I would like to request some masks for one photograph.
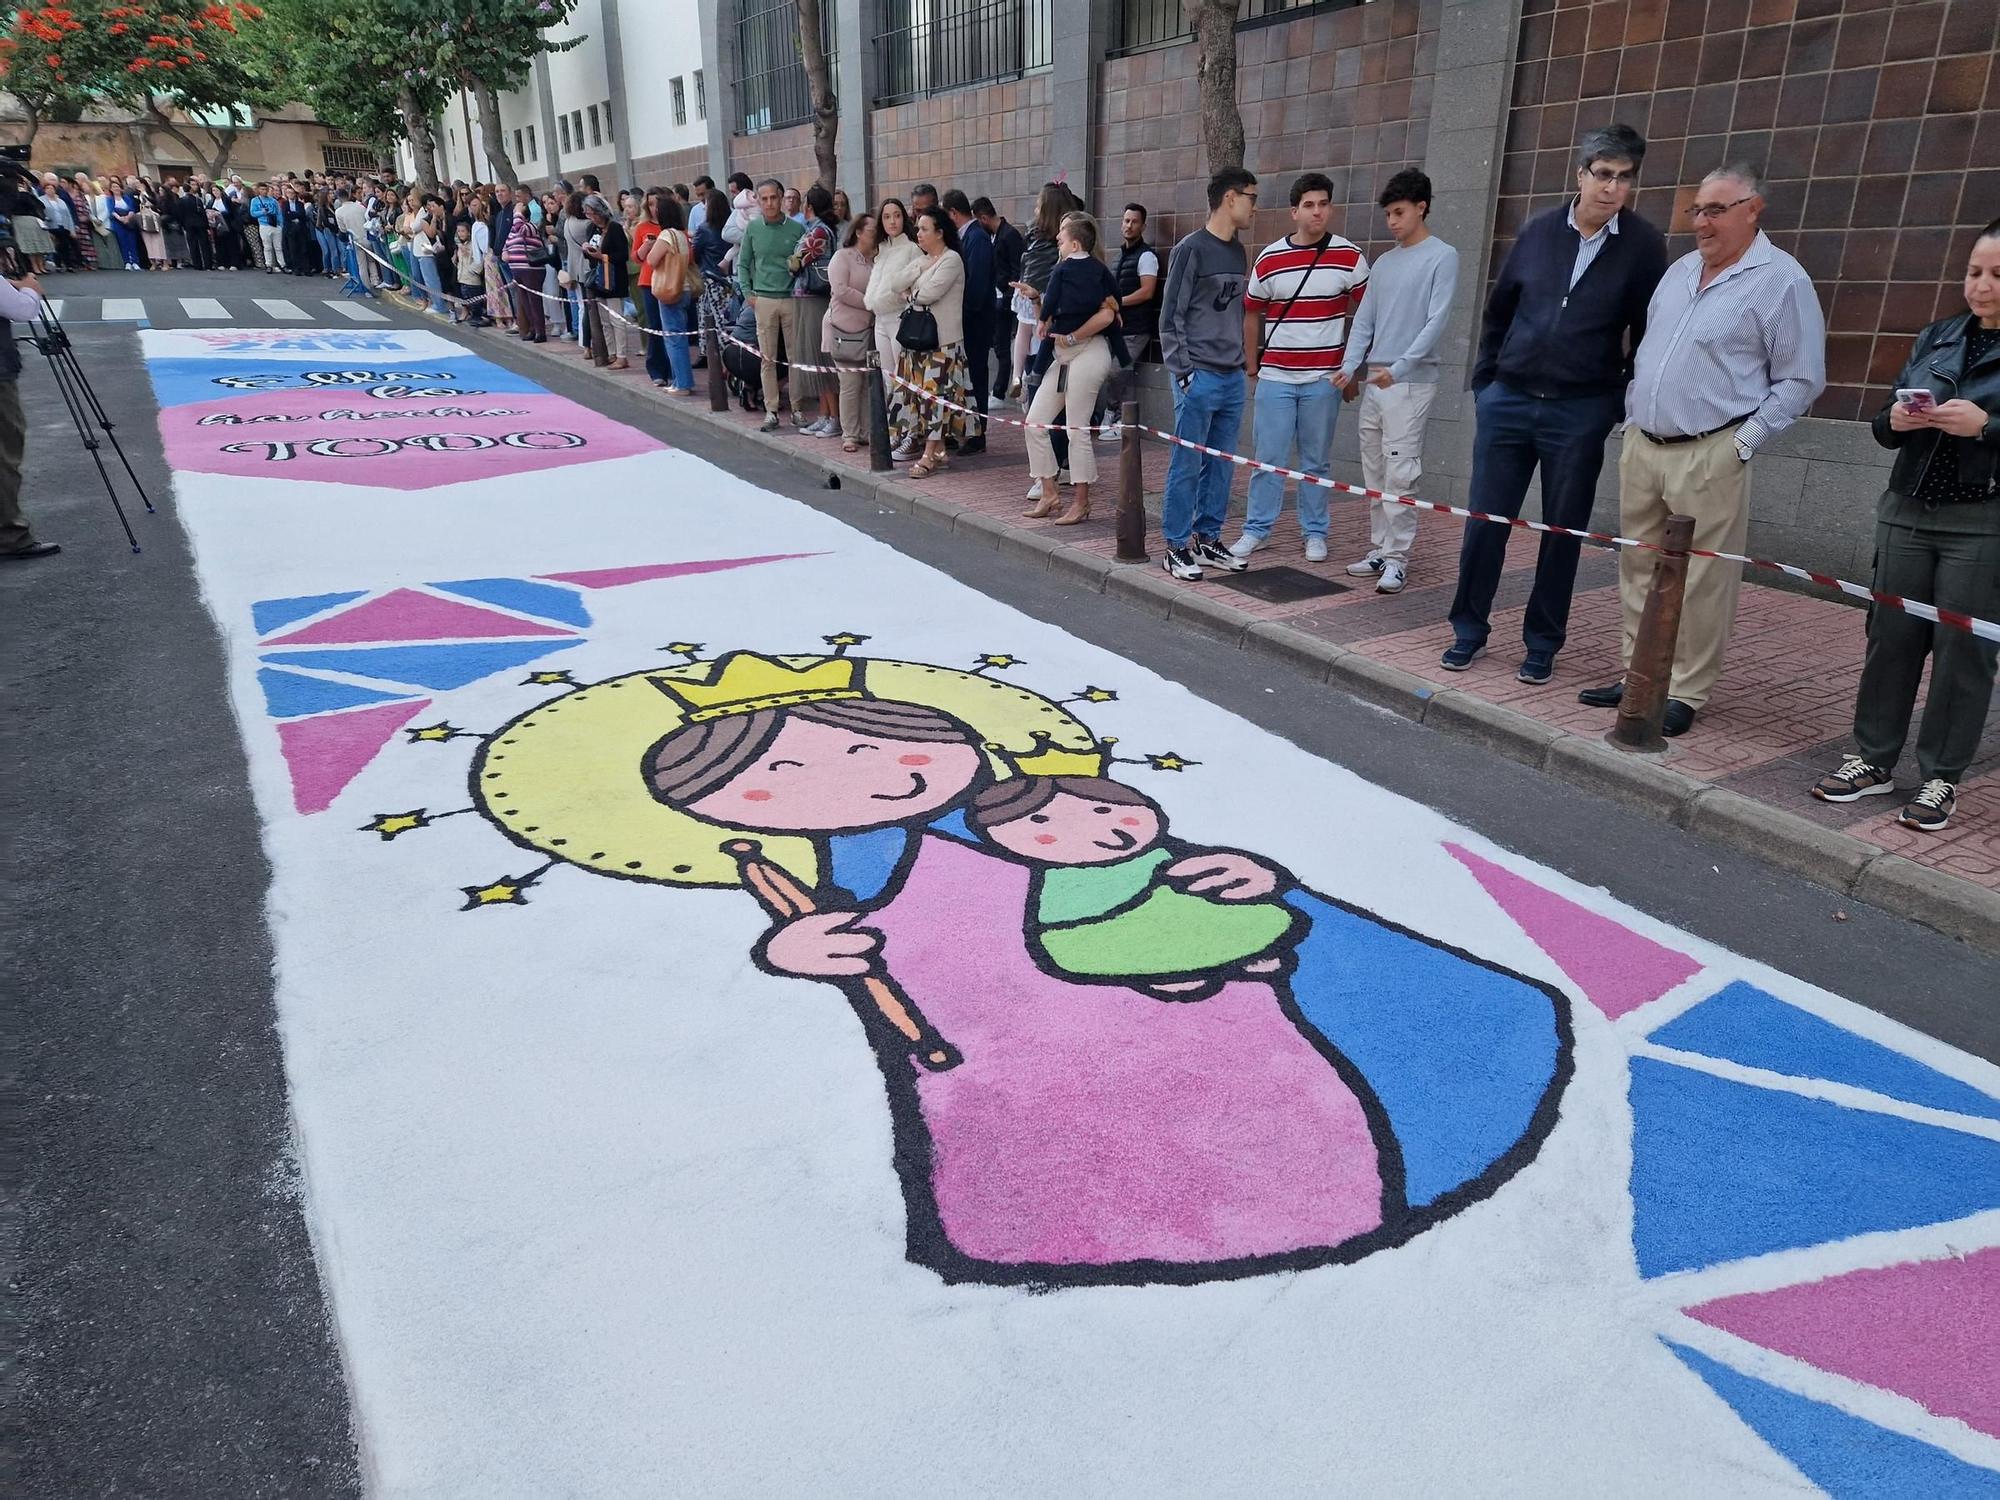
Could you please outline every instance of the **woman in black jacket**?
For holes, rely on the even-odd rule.
[[[1987,226],[1971,250],[1964,286],[1968,312],[1940,320],[1923,330],[1897,383],[1897,397],[1872,421],[1876,441],[1897,451],[1888,486],[1879,504],[1874,588],[1988,622],[2000,620],[2000,219]],[[1873,606],[1855,713],[1856,752],[1811,789],[1820,801],[1843,802],[1894,792],[1894,768],[1904,745],[1927,655],[1932,678],[1916,744],[1921,787],[1898,818],[1904,827],[1933,832],[1946,828],[1954,811],[1956,788],[1977,749],[1992,700],[2000,644],[1953,626],[1930,623],[1903,610]]]

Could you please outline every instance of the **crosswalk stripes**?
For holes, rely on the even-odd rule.
[[[52,299],[45,299],[53,317],[59,320],[63,314],[63,310],[66,304],[66,299],[56,298]]]
[[[216,299],[183,297],[178,300],[188,317],[200,319],[224,319],[230,316],[223,303]]]
[[[105,321],[142,321],[148,319],[144,301],[137,298],[105,298],[102,303],[101,318]]]
[[[273,318],[290,321],[307,321],[311,316],[291,301],[280,299],[260,299],[254,299],[256,306]]]
[[[384,314],[362,304],[349,301],[335,301],[329,300],[323,304],[327,310],[344,316],[354,321],[373,323],[389,321]]]

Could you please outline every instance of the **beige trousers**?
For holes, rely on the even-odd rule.
[[[1364,487],[1396,494],[1414,494],[1422,472],[1422,447],[1428,414],[1436,389],[1435,383],[1397,382],[1385,389],[1365,384],[1360,398],[1359,443]],[[1405,563],[1417,533],[1421,512],[1413,507],[1377,500],[1370,500],[1371,555]]]
[[[1621,482],[1620,521],[1622,534],[1643,541],[1660,542],[1670,514],[1694,517],[1694,548],[1741,553],[1748,527],[1749,467],[1738,458],[1734,445],[1735,426],[1695,442],[1667,445],[1654,443],[1629,424],[1624,433],[1619,469]],[[1698,709],[1706,704],[1722,671],[1735,616],[1743,565],[1693,557],[1689,563],[1669,696]],[[1629,666],[1656,554],[1628,547],[1620,552],[1619,590],[1622,609],[1622,661]]]
[[[1105,338],[1095,335],[1076,345],[1055,345],[1055,365],[1040,382],[1027,416],[1032,423],[1055,423],[1059,409],[1065,424],[1073,428],[1088,427],[1101,386],[1110,375],[1114,363]],[[1031,426],[1024,435],[1031,478],[1053,478],[1059,471],[1050,432]],[[1098,479],[1093,436],[1087,432],[1069,432],[1069,468],[1075,484],[1094,484]],[[1066,380],[1058,380],[1059,371],[1066,373]]]
[[[839,408],[841,435],[845,440],[865,443],[869,441],[869,429],[867,383],[870,377],[866,369],[843,369],[838,378]]]
[[[799,354],[796,299],[786,296],[756,296],[754,304],[761,364],[761,383],[766,413],[775,415],[779,411],[781,398],[778,365],[780,357],[787,359],[812,356]]]

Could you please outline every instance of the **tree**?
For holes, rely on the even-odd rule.
[[[25,142],[31,148],[41,124],[48,120],[78,120],[91,99],[93,68],[81,54],[88,34],[86,24],[67,6],[50,5],[16,10],[6,36],[0,39],[0,82],[17,100],[28,118]]]
[[[800,26],[801,57],[809,88],[812,117],[813,141],[819,185],[831,192],[837,175],[836,150],[839,109],[832,82],[831,69],[825,44],[822,0],[796,0]]]
[[[1236,97],[1236,25],[1240,0],[1183,0],[1184,10],[1193,31],[1197,49],[1198,96],[1202,135],[1210,173],[1243,166],[1246,137]]]
[[[287,102],[270,63],[272,55],[258,34],[266,19],[260,7],[242,0],[188,7],[171,0],[132,0],[105,8],[106,30],[129,43],[124,86],[108,85],[106,92],[130,101],[145,113],[147,131],[170,136],[212,176],[221,175],[243,130],[250,127],[242,105],[270,106]],[[201,129],[211,144],[205,149],[190,130]]]
[[[515,88],[526,79],[537,55],[565,51],[582,43],[582,35],[557,40],[550,31],[573,11],[576,0],[401,0],[415,11],[420,35],[435,38],[430,63],[440,75],[456,80],[478,106],[482,147],[494,176],[512,187],[520,186],[517,170],[506,148],[498,104],[498,92]]]

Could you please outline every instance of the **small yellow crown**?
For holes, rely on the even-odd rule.
[[[657,688],[684,707],[687,723],[697,723],[764,710],[813,702],[860,699],[865,695],[857,684],[860,661],[831,657],[813,658],[799,665],[741,650],[716,660],[705,678],[657,675],[649,679]]]
[[[1104,761],[1102,750],[1094,745],[1087,748],[1062,747],[1053,744],[1053,736],[1046,731],[1036,731],[1033,736],[1038,748],[1024,755],[1002,754],[1017,774],[1027,776],[1079,776],[1094,777],[1102,774]]]

